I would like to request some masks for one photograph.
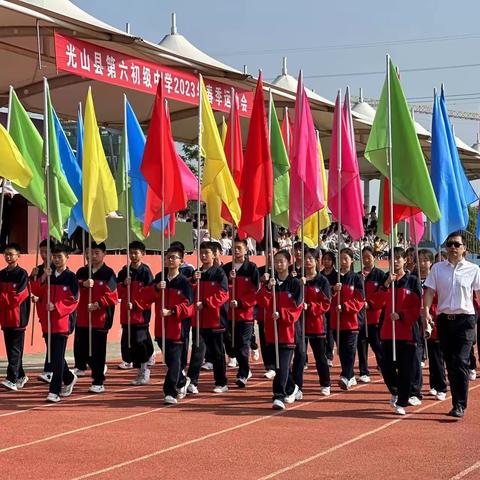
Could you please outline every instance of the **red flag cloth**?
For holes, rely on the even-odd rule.
[[[163,94],[162,82],[159,82],[156,95],[155,102],[141,165],[141,171],[148,185],[145,214],[144,235],[148,234],[152,221],[161,218],[161,203],[163,200],[165,216],[187,208],[187,199],[183,184],[174,143],[171,133],[170,120],[167,112]]]
[[[241,129],[239,110],[239,100],[237,95],[235,93],[233,107],[233,111],[230,115],[227,124],[227,132],[225,140],[224,149],[228,166],[232,174],[236,186],[240,189],[242,171],[244,162]],[[227,207],[223,203],[221,215],[224,220],[230,223],[234,222]]]
[[[339,94],[337,96],[334,114],[328,181],[328,206],[335,220],[339,220],[353,240],[360,240],[364,235],[363,217],[364,211],[363,198],[355,144],[354,139],[353,124],[349,107],[349,101],[346,96],[343,109],[341,107]],[[341,164],[338,157],[338,122],[341,122]],[[338,167],[340,162],[341,167],[340,178],[341,212],[338,208],[339,192],[339,172]]]
[[[247,140],[240,190],[240,198],[241,216],[239,224],[239,236],[243,238],[250,236],[259,242],[263,240],[264,234],[264,218],[272,211],[273,195],[273,169],[269,144],[267,120],[265,109],[262,76],[260,72],[255,95]]]
[[[293,140],[293,127],[289,117],[288,116],[284,116],[281,127],[281,131],[284,144],[286,148],[289,159],[293,158],[292,157],[294,141]]]
[[[415,215],[408,218],[410,230],[410,242],[414,245],[419,244],[422,239],[424,232],[425,226],[422,212],[420,212]]]
[[[290,171],[289,223],[290,232],[296,232],[301,224],[302,217],[307,218],[324,207],[324,194],[319,165],[318,144],[313,120],[307,96],[304,87],[302,77],[299,78],[295,108],[294,130],[293,135],[294,145]],[[301,193],[303,187],[304,210],[302,213],[301,202]]]

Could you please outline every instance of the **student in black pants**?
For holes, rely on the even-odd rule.
[[[333,287],[337,282],[338,278],[338,274],[335,268],[335,262],[336,260],[334,252],[328,251],[322,254],[322,261],[323,269],[321,273],[326,277],[331,287]],[[330,326],[330,312],[326,312],[326,352],[328,365],[331,367],[333,366],[333,361],[335,341],[332,328]]]

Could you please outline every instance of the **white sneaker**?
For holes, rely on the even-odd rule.
[[[470,371],[469,369],[469,374],[468,374],[470,382],[471,381],[472,381],[476,380],[477,376],[476,370],[475,369],[471,369]]]
[[[252,375],[251,371],[249,371],[247,378],[243,377],[239,377],[236,379],[236,383],[239,388],[245,388],[248,380]]]
[[[421,361],[420,365],[422,369],[425,367],[425,362],[423,361]]]
[[[117,364],[117,368],[123,370],[128,370],[133,368],[133,363],[129,363],[129,362],[122,361],[118,366]]]
[[[343,377],[340,377],[339,382],[338,381],[339,387],[343,390],[348,390],[350,387],[350,382],[347,378]]]
[[[45,383],[50,383],[53,375],[52,372],[43,372],[36,378],[39,380]]]
[[[271,380],[272,379],[274,378],[276,374],[275,370],[268,370],[264,373],[264,377]]]
[[[370,376],[366,375],[362,375],[359,377],[359,381],[363,383],[370,383],[371,381],[371,380]]]
[[[446,392],[437,392],[436,397],[437,400],[440,401],[444,401],[446,398]]]
[[[308,370],[308,364],[305,364],[304,367],[304,371],[307,370]]]
[[[204,362],[201,367],[201,369],[206,370],[213,370],[213,364],[210,362]]]
[[[23,388],[28,381],[29,379],[26,375],[23,377],[18,379],[16,383],[17,389],[18,390]]]
[[[8,389],[13,391],[17,391],[17,384],[6,379],[2,381],[1,384],[2,385]]]
[[[303,400],[303,394],[302,390],[299,389],[295,396],[295,401],[298,401]]]
[[[283,410],[286,408],[284,402],[278,399],[275,399],[272,404],[272,408],[276,410]]]
[[[46,399],[46,401],[54,403],[56,403],[60,402],[61,399],[60,396],[54,393],[49,393]]]
[[[414,396],[413,396],[408,399],[409,406],[410,405],[415,406],[419,406],[423,403],[421,401],[418,397]]]
[[[252,357],[254,361],[258,361],[260,357],[259,349],[254,349],[256,350],[252,350]]]
[[[70,371],[78,377],[84,377],[86,376],[86,372],[87,371],[76,368],[74,368]]]
[[[327,364],[329,367],[333,367],[333,360],[327,359]]]
[[[234,357],[229,357],[229,360],[227,364],[227,367],[232,368],[236,368],[238,365],[237,359]],[[210,368],[204,368],[208,370]],[[207,365],[206,363],[205,365]],[[203,369],[203,366],[202,367]]]
[[[164,404],[169,405],[173,405],[177,404],[177,399],[175,397],[168,395],[164,397]]]
[[[139,369],[137,376],[131,383],[132,385],[139,386],[145,385],[149,384],[150,380],[150,370],[146,368],[144,369]]]
[[[404,408],[405,407],[397,406],[395,408],[395,414],[400,415],[406,415],[406,412]]]
[[[331,392],[331,388],[329,387],[321,387],[321,389],[320,391],[323,396],[330,396]]]
[[[228,391],[228,386],[226,385],[222,386],[215,386],[213,390],[213,393],[224,393]]]
[[[390,406],[395,407],[396,407],[396,403],[398,399],[398,396],[394,395],[392,395],[389,404],[390,402]]]
[[[89,389],[89,392],[93,393],[98,394],[105,392],[105,388],[104,385],[94,385],[92,384]]]
[[[71,383],[67,385],[64,385],[60,394],[60,396],[65,397],[67,397],[71,395],[73,390],[73,388],[76,383],[78,379],[78,378],[74,373],[74,377]]]
[[[294,390],[294,391],[289,395],[285,397],[285,403],[291,404],[295,402],[296,396],[300,390],[298,386],[296,384]]]
[[[438,392],[437,393],[436,389],[433,388],[429,390],[429,395],[434,396],[436,396]]]
[[[185,384],[183,387],[179,388],[177,388],[177,393],[178,393],[177,397],[178,399],[182,399],[186,397],[188,389],[188,388],[190,385],[191,381],[189,377],[186,377]]]
[[[187,388],[187,393],[193,394],[195,395],[199,393],[198,387],[195,385],[191,383],[190,383]]]
[[[350,387],[355,386],[357,385],[357,381],[355,376],[353,377],[349,380],[349,385]]]
[[[155,365],[156,361],[156,353],[154,352],[151,356],[147,362],[147,366],[151,366]]]

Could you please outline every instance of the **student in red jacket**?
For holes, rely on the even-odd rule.
[[[129,268],[130,278],[127,278],[127,266],[123,267],[117,278],[117,288],[120,301],[120,320],[122,328],[121,345],[123,363],[118,366],[122,369],[128,369],[129,363],[138,370],[136,378],[132,381],[132,385],[147,385],[150,380],[150,370],[148,366],[148,361],[154,350],[149,330],[149,325],[151,314],[151,308],[140,301],[140,290],[152,282],[153,276],[149,266],[142,262],[145,251],[145,245],[139,241],[134,241],[129,244],[129,253],[130,263]],[[129,316],[130,318],[130,347],[128,334]],[[130,304],[128,300],[128,287],[130,283]]]
[[[369,302],[371,297],[383,283],[385,278],[385,272],[375,266],[376,258],[372,246],[365,246],[362,250],[362,259],[363,267],[360,273],[363,277],[365,293],[365,301],[364,324],[359,330],[358,345],[357,349],[358,353],[360,375],[359,380],[364,383],[369,383],[371,379],[368,364],[368,347],[371,347],[375,355],[377,365],[381,366],[382,356],[380,337],[380,320],[382,309],[374,309]]]
[[[319,256],[318,250],[312,248],[308,248],[305,253],[305,334],[308,339],[314,355],[317,371],[319,378],[322,395],[330,396],[330,372],[326,354],[326,324],[325,313],[330,309],[331,299],[331,289],[328,281],[326,277],[317,271]]]
[[[275,324],[277,328],[279,353],[279,367],[273,380],[273,400],[272,409],[285,409],[285,403],[293,403],[299,390],[294,381],[290,370],[295,346],[295,323],[299,320],[303,306],[302,290],[300,280],[289,273],[291,258],[290,253],[285,250],[280,250],[275,255],[274,263],[276,278],[269,278],[268,283],[262,287],[258,295],[259,308],[266,308],[265,323],[265,337],[267,345],[275,352],[275,343],[276,339]],[[275,285],[275,297],[272,293]]]
[[[43,334],[48,348],[48,337],[49,331],[48,322],[50,318],[50,362],[52,373],[47,401],[56,403],[61,400],[61,396],[65,397],[70,395],[77,380],[77,376],[71,372],[65,359],[65,354],[68,337],[74,330],[79,295],[78,281],[74,273],[67,268],[68,254],[68,247],[60,244],[53,247],[52,252],[52,260],[54,271],[47,267],[39,279],[31,283],[32,294],[38,297],[37,308]],[[48,283],[47,278],[50,274],[50,299],[48,295]]]
[[[229,262],[223,266],[224,271],[229,279],[229,291],[230,301],[228,315],[228,320],[231,324],[233,317],[233,313],[235,315],[234,344],[234,355],[238,362],[238,369],[236,382],[238,387],[245,388],[248,380],[252,376],[249,364],[251,338],[254,330],[254,308],[256,304],[256,296],[259,286],[259,273],[256,265],[246,258],[247,250],[247,241],[236,238],[233,246],[234,252],[235,263]],[[235,292],[233,298],[233,285],[235,285]]]
[[[371,300],[373,308],[384,308],[384,317],[380,333],[383,354],[381,368],[384,380],[392,396],[391,403],[398,415],[406,415],[405,408],[409,405],[410,389],[413,378],[416,347],[416,342],[418,338],[418,320],[420,313],[421,297],[422,293],[420,283],[417,277],[405,271],[406,259],[406,251],[400,247],[395,247],[393,252],[394,258],[394,272],[389,274],[382,285],[373,296]],[[395,331],[396,362],[393,361],[393,327]],[[392,298],[391,287],[394,281],[395,311],[392,311]]]
[[[88,266],[81,267],[77,273],[80,289],[80,298],[77,313],[77,325],[75,331],[74,347],[75,365],[74,373],[78,376],[84,376],[87,364],[91,366],[93,382],[89,390],[92,393],[102,393],[106,390],[104,386],[106,367],[106,348],[108,331],[112,326],[115,306],[118,302],[117,285],[115,272],[103,262],[106,255],[106,248],[105,243],[92,242],[91,249],[87,251],[87,258],[91,255],[92,267],[92,278],[89,279]],[[91,319],[92,335],[92,356],[89,358],[89,315]],[[89,302],[89,289],[91,289],[92,298]]]
[[[165,350],[164,355],[167,368],[163,387],[165,404],[177,404],[177,399],[185,398],[190,381],[182,372],[182,354],[186,329],[184,324],[190,322],[193,311],[194,292],[190,281],[178,271],[183,261],[184,251],[179,247],[170,247],[165,254],[167,272],[165,274],[165,281],[161,282],[161,273],[157,274],[152,285],[142,289],[141,294],[145,302],[150,303],[155,302],[155,338],[160,348],[163,342],[162,338],[165,334]],[[162,295],[165,300],[162,309]]]
[[[24,371],[22,362],[23,354],[25,331],[29,319],[30,305],[28,286],[28,273],[17,264],[20,257],[20,247],[14,243],[10,243],[5,247],[4,256],[7,267],[0,271],[0,325],[3,331],[8,362],[6,379],[0,383],[6,388],[13,391],[23,388],[28,379]]]
[[[198,393],[198,382],[201,366],[203,362],[206,348],[210,350],[215,382],[214,393],[223,393],[228,391],[226,372],[225,351],[223,341],[223,334],[225,329],[221,321],[221,308],[228,300],[228,281],[223,269],[219,266],[214,265],[214,247],[211,242],[201,242],[200,247],[200,259],[202,264],[199,270],[195,272],[193,285],[195,301],[195,309],[192,320],[192,339],[193,345],[189,368],[187,375],[191,380],[188,390],[191,393]],[[195,344],[197,328],[200,328],[201,343],[198,349]],[[197,291],[197,285],[199,285],[199,297]]]
[[[354,367],[358,336],[359,326],[359,321],[358,316],[363,307],[365,302],[363,282],[361,276],[351,270],[353,261],[353,251],[349,248],[343,248],[340,252],[340,283],[336,283],[333,289],[334,293],[332,299],[330,311],[330,325],[334,335],[335,340],[337,340],[337,328],[340,330],[338,350],[341,364],[341,375],[339,381],[340,389],[347,390],[356,384],[354,373]]]

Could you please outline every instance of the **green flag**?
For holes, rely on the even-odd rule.
[[[270,149],[273,166],[274,182],[272,216],[272,221],[276,224],[288,228],[289,220],[289,199],[290,181],[289,177],[290,163],[283,139],[273,100],[272,99],[270,115],[271,119],[270,136]]]
[[[394,66],[390,59],[389,65],[390,73],[390,80],[391,142],[393,176],[392,180],[394,203],[404,205],[416,207],[422,210],[427,217],[433,222],[438,221],[441,216],[424,157],[420,145],[412,118]],[[386,79],[365,151],[365,158],[381,172],[383,176],[389,178],[389,168],[387,160],[388,151],[387,84]]]
[[[23,157],[26,164],[32,173],[32,180],[25,189],[15,183],[13,184],[16,190],[26,199],[46,213],[46,200],[44,183],[43,154],[43,142],[40,134],[29,117],[19,100],[13,88],[10,88],[9,133]]]
[[[45,81],[45,87],[47,90],[47,110],[46,114],[48,121],[48,158],[50,167],[49,172],[49,187],[49,233],[53,237],[61,241],[64,231],[64,227],[71,213],[72,208],[78,201],[67,180],[62,170],[59,150],[55,127],[54,112],[51,102],[48,86]],[[45,168],[46,156],[44,158],[44,166]]]

